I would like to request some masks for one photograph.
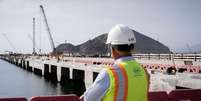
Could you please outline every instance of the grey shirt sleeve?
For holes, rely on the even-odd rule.
[[[92,85],[92,86],[89,87],[84,94],[84,101],[101,101],[103,97],[104,97],[106,93],[108,88],[109,88],[109,82],[110,84],[109,79],[109,75],[106,70],[102,70],[99,74],[96,79]]]

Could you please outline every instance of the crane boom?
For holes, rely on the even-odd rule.
[[[47,20],[44,9],[42,5],[40,5],[40,8],[42,12],[44,19],[44,21],[46,25],[47,31],[49,35],[48,34],[50,42],[53,52],[55,52],[55,46],[52,36],[49,26]]]
[[[3,33],[2,35],[3,35],[10,45],[13,49],[13,51],[17,52],[16,48],[15,47],[12,43],[8,38],[6,35],[6,34]]]

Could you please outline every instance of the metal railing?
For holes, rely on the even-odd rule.
[[[201,61],[201,54],[133,54],[134,57],[138,59],[143,59],[154,60],[152,59],[157,60],[173,60],[171,59],[178,60],[184,60],[197,61]]]

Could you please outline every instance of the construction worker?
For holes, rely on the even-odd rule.
[[[84,94],[84,101],[146,101],[148,100],[149,76],[144,68],[138,63],[135,60],[132,56],[132,52],[134,48],[134,44],[136,43],[136,39],[132,30],[128,27],[124,25],[120,24],[119,24],[112,28],[108,34],[107,40],[106,44],[108,44],[110,48],[112,57],[116,60],[113,66],[106,66],[99,74],[94,82],[91,87],[88,88]]]

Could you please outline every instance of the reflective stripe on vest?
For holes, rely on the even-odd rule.
[[[113,100],[116,101],[117,101],[117,99],[119,88],[119,82],[118,84],[119,80],[118,75],[114,69],[111,68],[113,67],[109,67],[109,71],[110,69],[114,78],[114,91]]]
[[[123,65],[124,64],[119,64],[120,69],[122,74],[123,74],[124,82],[124,86],[125,86],[124,91],[123,95],[124,93],[123,97],[123,101],[126,101],[128,92],[128,77],[125,69]]]
[[[147,89],[148,87],[147,76],[144,69],[142,68],[140,64],[139,64],[133,60],[129,60],[131,61],[127,61],[120,63],[117,67],[119,68],[110,67],[106,69],[109,75],[110,81],[110,85],[108,90],[106,94],[103,99],[103,101],[115,101],[119,100],[124,101],[139,101],[137,100],[143,101],[147,101],[147,94],[148,90]],[[122,89],[118,89],[121,88],[119,84],[120,80],[119,79],[120,76],[119,75],[123,76],[123,82],[121,82],[124,87],[123,86],[123,95],[117,95],[120,94],[119,91],[122,91]],[[134,74],[135,73],[137,74]]]

